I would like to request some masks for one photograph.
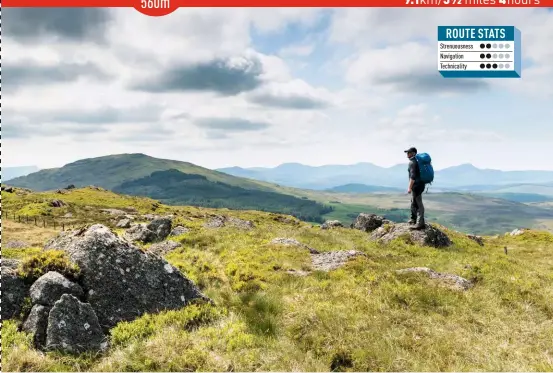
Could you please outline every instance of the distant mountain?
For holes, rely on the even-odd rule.
[[[288,163],[272,168],[229,168],[218,170],[232,175],[270,182],[292,187],[319,190],[325,190],[348,184],[360,184],[398,188],[404,188],[407,181],[407,163],[386,168],[369,163],[361,163],[349,165],[308,166],[296,163]],[[498,186],[516,184],[546,184],[553,185],[553,171],[505,171],[486,169],[480,169],[470,164],[464,164],[436,171],[433,188],[456,190],[480,190],[493,189]]]
[[[22,166],[20,167],[2,167],[1,178],[2,182],[4,182],[18,177],[23,176],[30,174],[39,170],[39,168],[35,166]]]
[[[376,186],[372,185],[358,184],[348,184],[328,189],[328,191],[332,192],[343,193],[398,193],[404,190],[399,188]]]
[[[94,185],[106,188],[118,193],[150,197],[168,204],[256,210],[289,214],[305,220],[314,221],[322,221],[322,215],[329,212],[332,208],[310,200],[279,193],[277,187],[203,168],[190,163],[171,160],[158,159],[142,154],[121,154],[96,158],[86,159],[71,163],[60,168],[42,170],[26,176],[12,179],[9,185],[41,191],[63,188],[71,184],[79,187]]]

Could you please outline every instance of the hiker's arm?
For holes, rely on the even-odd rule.
[[[413,187],[416,179],[416,163],[415,165],[414,161],[410,161],[409,168],[409,179],[408,193],[411,193]]]
[[[411,193],[413,187],[415,182],[415,180],[411,178],[409,182],[408,191],[408,193]]]

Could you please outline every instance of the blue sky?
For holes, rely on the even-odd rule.
[[[553,115],[553,51],[550,40],[553,30],[552,9],[370,9],[181,9],[166,17],[147,17],[132,9],[70,9],[59,10],[37,9],[7,9],[4,13],[4,166],[56,167],[78,159],[117,153],[137,153],[192,162],[210,168],[233,166],[251,167],[296,162],[313,165],[370,162],[387,167],[404,161],[403,149],[413,145],[432,154],[437,169],[470,162],[481,168],[516,169],[553,169],[547,153],[553,141],[550,119]],[[523,32],[523,79],[454,80],[442,78],[437,71],[435,31],[438,25],[514,25]],[[60,24],[60,11],[77,22]]]

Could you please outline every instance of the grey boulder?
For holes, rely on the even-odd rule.
[[[80,299],[84,294],[83,289],[77,284],[70,281],[62,275],[56,272],[50,271],[39,278],[30,288],[30,294],[33,304],[38,304],[46,306],[52,306],[56,301],[60,299],[63,294],[71,294]]]

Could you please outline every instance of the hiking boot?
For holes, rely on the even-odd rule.
[[[407,223],[410,225],[412,225],[416,224],[416,220],[414,219],[410,219]]]
[[[426,225],[424,220],[419,220],[416,224],[410,227],[409,228],[409,229],[414,230],[422,230],[426,228]]]

